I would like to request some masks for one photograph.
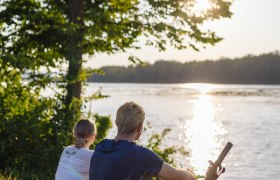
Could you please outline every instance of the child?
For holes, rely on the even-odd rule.
[[[89,149],[90,145],[94,142],[96,134],[96,128],[95,123],[87,119],[83,119],[78,121],[75,125],[73,131],[74,139],[75,137],[74,145],[66,147],[62,153],[56,173],[55,178],[57,180],[89,180],[89,171],[90,161],[94,151]]]

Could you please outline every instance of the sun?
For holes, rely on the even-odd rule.
[[[195,0],[195,2],[193,8],[194,13],[198,15],[204,13],[208,10],[211,9],[212,5],[212,3],[208,0]]]

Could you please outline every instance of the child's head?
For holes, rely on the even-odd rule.
[[[94,122],[87,119],[84,119],[77,121],[73,129],[73,134],[75,139],[74,144],[77,148],[79,148],[83,147],[87,145],[91,145],[94,142],[96,134],[96,126]]]
[[[133,102],[128,102],[124,104],[118,109],[116,117],[116,124],[118,128],[118,133],[123,134],[129,134],[135,130],[141,125],[143,124],[145,117],[145,113],[142,107],[137,104]]]

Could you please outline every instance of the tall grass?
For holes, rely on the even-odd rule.
[[[13,174],[13,172],[9,170],[4,170],[6,171],[1,171],[0,174],[0,180],[21,180],[21,178],[19,178]]]

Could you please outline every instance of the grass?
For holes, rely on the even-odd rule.
[[[8,170],[3,171],[5,172],[0,172],[0,180],[21,180],[21,178],[17,178],[19,177],[14,176],[12,172]]]

